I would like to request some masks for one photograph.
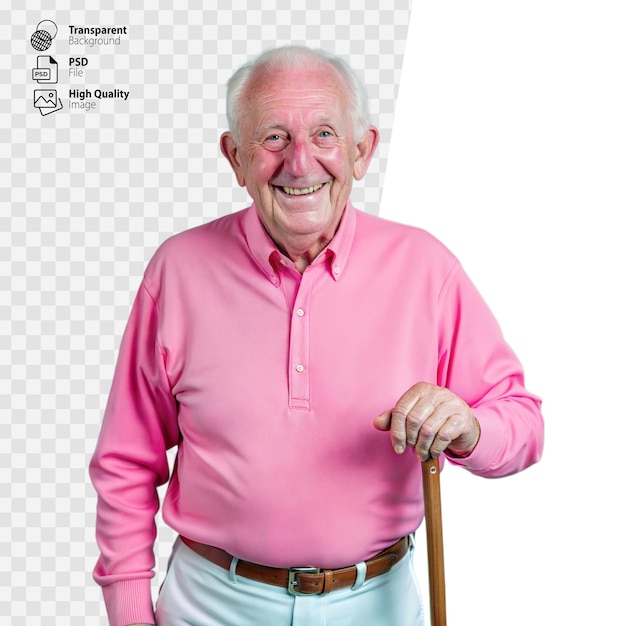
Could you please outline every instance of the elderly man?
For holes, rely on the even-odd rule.
[[[101,555],[95,570],[113,626],[144,623],[165,626],[319,625],[408,626],[422,623],[422,604],[412,568],[412,534],[423,519],[420,460],[441,455],[481,476],[495,477],[519,471],[539,460],[544,432],[538,399],[525,390],[520,364],[502,337],[496,321],[451,253],[426,232],[360,213],[349,202],[352,180],[364,177],[380,136],[369,123],[364,89],[343,61],[320,52],[291,47],[270,51],[239,70],[228,84],[229,131],[221,137],[221,149],[254,202],[249,208],[172,237],[161,246],[147,268],[128,323],[99,440],[90,469],[99,496],[97,532]],[[170,478],[162,517],[179,534],[154,614],[150,590],[158,499],[156,489]],[[165,452],[179,446],[171,478]]]

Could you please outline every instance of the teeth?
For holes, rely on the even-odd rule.
[[[282,187],[282,189],[286,194],[291,195],[304,195],[312,193],[322,188],[324,184],[320,184],[305,188],[298,188]]]

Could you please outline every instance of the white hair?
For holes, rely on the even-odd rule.
[[[352,119],[355,140],[359,141],[364,135],[370,123],[367,93],[363,82],[343,59],[320,49],[315,50],[302,46],[285,46],[266,51],[256,58],[240,67],[227,82],[226,109],[229,128],[236,143],[242,142],[240,120],[241,110],[240,101],[250,80],[256,72],[262,69],[268,71],[303,70],[307,69],[326,68],[329,64],[335,68],[343,79],[348,90],[350,108],[349,112]]]

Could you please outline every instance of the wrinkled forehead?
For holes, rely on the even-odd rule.
[[[311,117],[316,115],[320,117],[337,118],[337,123],[350,120],[350,111],[349,91],[344,78],[331,64],[325,64],[320,67],[301,69],[280,69],[258,68],[248,81],[242,101],[243,105],[242,118],[247,127],[246,121],[255,125],[262,119],[268,119],[280,114],[287,115]]]

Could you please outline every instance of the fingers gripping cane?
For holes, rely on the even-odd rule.
[[[422,463],[422,474],[424,497],[427,542],[430,600],[431,626],[446,626],[446,607],[442,520],[440,484],[440,468],[438,459],[430,459]]]

